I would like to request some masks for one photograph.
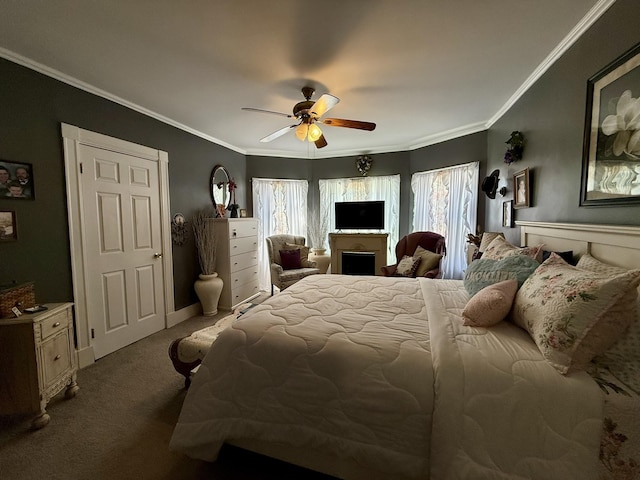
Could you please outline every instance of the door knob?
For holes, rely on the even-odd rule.
[[[162,257],[162,253],[154,253],[154,258],[160,258]]]

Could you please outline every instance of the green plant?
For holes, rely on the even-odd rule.
[[[504,162],[508,164],[508,165],[515,161],[522,159],[523,152],[524,146],[524,135],[519,131],[513,131],[511,134],[509,139],[505,142],[508,146],[507,150],[504,157]]]

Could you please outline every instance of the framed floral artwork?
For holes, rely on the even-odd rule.
[[[581,193],[580,206],[588,206],[627,205],[640,203],[640,43],[589,79],[587,85],[587,102],[584,139]]]

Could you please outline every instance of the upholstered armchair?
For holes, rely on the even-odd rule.
[[[420,255],[421,259],[415,272],[415,276],[430,278],[438,278],[440,275],[440,266],[442,257],[446,255],[445,238],[439,234],[432,232],[414,232],[401,238],[397,244],[395,249],[397,260],[397,264],[380,267],[384,276],[396,276],[400,274],[397,270],[398,265],[405,255],[415,257]]]
[[[316,263],[308,260],[309,248],[305,246],[305,237],[286,234],[269,236],[266,239],[270,268],[271,280],[271,296],[274,292],[274,285],[282,290],[290,286],[306,276],[314,274],[319,274],[320,270],[316,267]],[[299,255],[291,254],[281,255],[280,251],[286,251],[290,252],[298,249]]]

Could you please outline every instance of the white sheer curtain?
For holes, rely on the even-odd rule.
[[[395,247],[399,239],[400,175],[392,175],[388,176],[379,176],[333,179],[319,179],[320,203],[320,215],[329,219],[329,231],[335,231],[335,211],[334,206],[336,202],[355,201],[370,201],[385,200],[384,212],[385,218],[385,225],[384,232],[389,234],[388,241],[387,262],[395,261]],[[378,230],[363,230],[353,231],[344,229],[342,233],[378,233]]]
[[[466,266],[466,234],[476,232],[479,167],[479,162],[466,164],[430,171],[413,173],[411,183],[414,199],[413,231],[431,231],[436,232],[444,236],[446,240],[447,255],[443,260],[443,278],[459,279],[463,277]]]
[[[258,219],[258,251],[259,285],[262,290],[269,290],[271,285],[270,276],[270,270],[266,245],[266,237],[277,234],[285,234],[298,235],[306,237],[307,233],[307,202],[308,180],[268,179],[252,178],[253,202],[253,216]]]

